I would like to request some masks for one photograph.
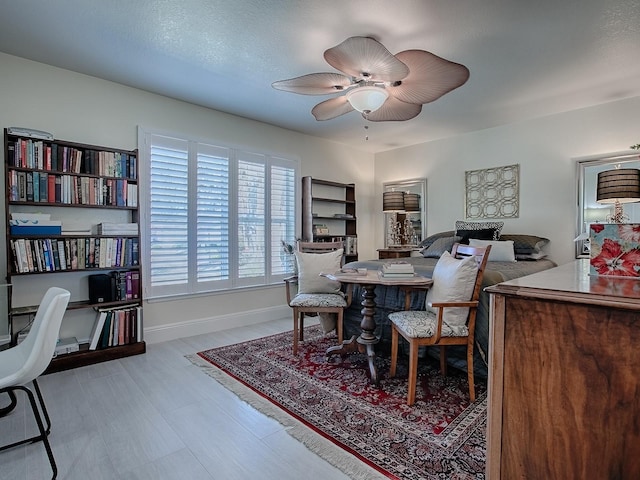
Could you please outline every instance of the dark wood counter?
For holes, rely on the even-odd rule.
[[[588,275],[588,260],[578,260],[556,268],[489,287],[491,302],[491,337],[487,447],[487,478],[492,480],[535,479],[640,479],[640,280]]]

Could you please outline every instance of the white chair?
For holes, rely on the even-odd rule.
[[[0,451],[9,449],[16,446],[39,441],[43,441],[53,472],[52,480],[57,477],[57,468],[48,439],[51,427],[50,419],[39,387],[36,379],[42,374],[49,364],[53,356],[58,337],[61,324],[70,296],[70,292],[59,287],[50,287],[44,296],[37,311],[32,325],[29,332],[23,342],[9,349],[0,352],[0,394],[7,393],[11,400],[11,405],[2,409],[2,414],[7,415],[14,408],[17,400],[14,392],[21,390],[25,392],[29,399],[31,406],[40,434],[30,438],[5,445],[0,447]],[[41,415],[32,390],[26,386],[31,381],[42,411]],[[42,419],[43,415],[46,422],[46,429]]]

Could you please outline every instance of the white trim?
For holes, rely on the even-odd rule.
[[[291,316],[291,308],[286,305],[271,307],[212,317],[176,322],[159,326],[150,327],[144,329],[144,341],[149,344],[156,343],[215,332],[235,327],[248,326],[289,317]]]

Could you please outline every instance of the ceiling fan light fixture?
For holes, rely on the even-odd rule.
[[[349,90],[346,96],[347,99],[354,109],[362,113],[370,113],[379,109],[385,102],[389,96],[388,92],[384,87],[370,86],[362,86]]]

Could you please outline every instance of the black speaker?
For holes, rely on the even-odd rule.
[[[109,302],[113,301],[114,297],[113,295],[112,280],[111,276],[107,274],[95,274],[89,276],[88,279],[89,300],[92,304]]]

